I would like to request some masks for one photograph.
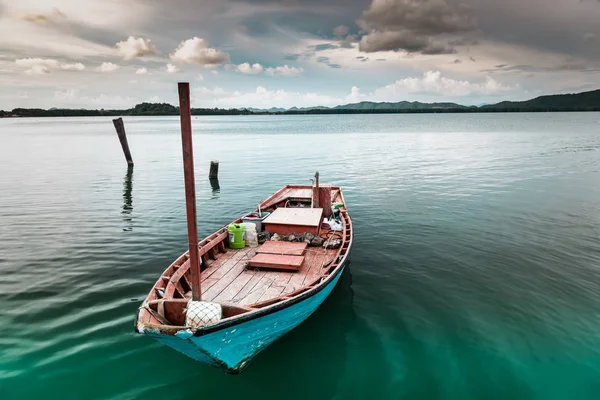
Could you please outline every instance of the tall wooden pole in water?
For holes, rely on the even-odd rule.
[[[115,127],[119,139],[127,162],[130,167],[134,165],[128,144],[123,121],[122,118],[117,118],[112,120]]]
[[[185,186],[187,225],[188,230],[189,258],[192,282],[192,300],[197,301],[201,301],[201,274],[198,253],[198,239],[196,209],[196,200],[194,170],[191,119],[190,100],[189,83],[183,83],[178,83],[182,145]]]

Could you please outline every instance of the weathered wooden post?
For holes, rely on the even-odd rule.
[[[190,98],[189,83],[185,82],[179,82],[178,86],[180,110],[180,117],[183,159],[185,187],[186,201],[186,208],[188,235],[189,257],[191,276],[192,296],[192,300],[197,301],[201,301],[201,274],[199,261],[198,240],[195,184],[193,154]]]
[[[211,161],[209,173],[209,179],[212,180],[218,180],[218,176],[219,162],[218,160],[214,160],[212,161]]]
[[[122,118],[113,119],[113,123],[117,132],[126,160],[129,166],[133,166],[134,165],[128,144],[126,135],[124,125]]]
[[[318,170],[315,174],[315,183],[313,187],[312,200],[312,207],[315,208],[320,208],[320,204],[319,181],[319,173]]]

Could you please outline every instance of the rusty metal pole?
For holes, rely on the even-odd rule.
[[[117,132],[118,137],[120,141],[126,160],[129,166],[133,166],[134,165],[131,154],[130,152],[126,135],[124,125],[122,118],[113,119],[113,123]]]
[[[196,200],[194,170],[191,119],[190,100],[189,83],[178,83],[182,145],[185,187],[188,236],[192,290],[192,299],[195,301],[201,301],[201,274],[198,253],[198,239],[196,209]]]

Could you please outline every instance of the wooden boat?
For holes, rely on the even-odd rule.
[[[311,231],[326,242],[321,246],[319,238],[311,241],[312,246],[305,242],[268,241],[255,247],[232,249],[227,227],[222,228],[199,242],[195,233],[195,193],[192,204],[188,201],[188,230],[191,248],[174,261],[158,279],[138,310],[136,321],[136,332],[151,337],[198,361],[236,373],[245,368],[252,359],[268,346],[307,319],[323,302],[334,288],[347,264],[353,240],[352,224],[340,186],[319,186],[317,173],[314,186],[285,186],[260,204],[255,213],[271,212],[263,222],[265,231],[284,236],[300,236]],[[198,304],[219,305],[222,314],[202,326],[189,326],[186,313],[194,301]],[[181,87],[180,83],[180,99],[182,114],[182,137],[184,141],[184,168],[186,172],[186,196],[189,200],[193,191],[193,162],[188,186],[189,171],[186,163],[186,143],[184,121],[185,99],[181,100]],[[337,226],[322,226],[323,215],[337,221]],[[191,156],[191,128],[189,128],[189,150]],[[237,224],[242,223],[242,217],[232,221]]]

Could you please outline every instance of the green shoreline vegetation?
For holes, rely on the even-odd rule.
[[[531,100],[518,102],[504,101],[496,104],[479,106],[465,106],[454,103],[425,103],[404,101],[395,103],[377,102],[363,102],[332,107],[316,107],[281,109],[274,108],[270,109],[235,108],[231,109],[211,108],[192,108],[192,115],[282,115],[305,114],[359,114],[396,113],[471,113],[494,112],[559,112],[582,111],[600,111],[600,89],[592,91],[572,94],[541,96]],[[0,117],[65,117],[88,116],[158,116],[179,115],[179,108],[167,103],[141,103],[132,108],[123,110],[115,110],[62,109],[16,108],[11,111],[0,110]]]

